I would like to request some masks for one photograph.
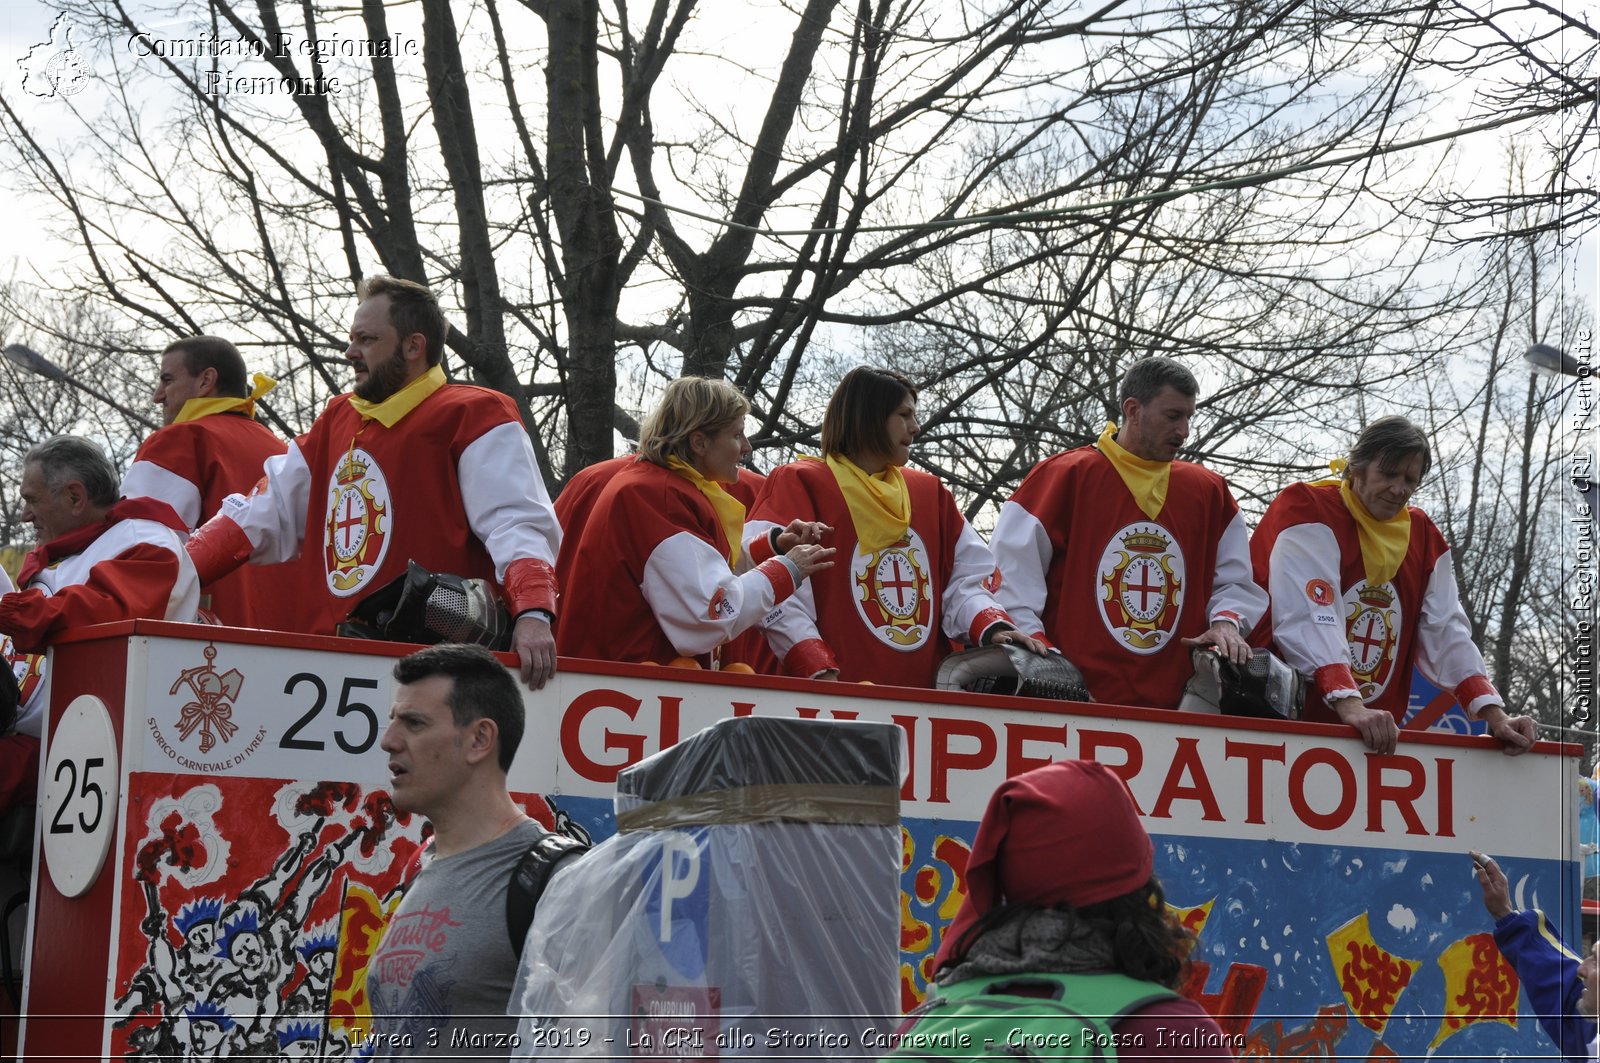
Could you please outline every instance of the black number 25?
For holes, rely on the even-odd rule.
[[[90,775],[93,770],[104,765],[104,757],[91,757],[84,760],[81,775],[81,786],[77,763],[67,758],[59,762],[54,774],[54,780],[60,782],[64,773],[68,777],[66,794],[51,821],[50,834],[69,834],[74,832],[74,824],[65,817],[78,796],[93,800],[93,818],[87,817],[81,809],[77,814],[77,829],[86,834],[92,834],[99,826],[105,810],[105,794],[99,782],[90,782]]]
[[[353,754],[365,753],[377,740],[379,728],[377,715],[371,705],[350,699],[356,689],[378,689],[377,680],[345,677],[335,714],[339,719],[355,714],[365,720],[365,736],[353,742],[342,728],[334,733],[335,742],[343,751]],[[327,703],[327,689],[321,677],[312,673],[298,673],[289,679],[284,689],[284,694],[292,694],[300,685],[309,684],[315,689],[315,703],[284,734],[279,743],[280,748],[298,750],[324,750],[325,742],[319,739],[301,738],[299,733],[315,720]]]

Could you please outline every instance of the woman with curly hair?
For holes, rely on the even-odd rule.
[[[1194,938],[1166,909],[1162,889],[1153,872],[1153,847],[1123,782],[1109,768],[1090,760],[1052,764],[1009,779],[994,792],[978,828],[967,870],[967,897],[943,937],[935,964],[937,992],[908,1018],[893,1058],[927,1055],[919,1045],[969,1043],[974,1059],[985,1055],[985,1039],[995,1040],[993,1049],[1042,1058],[1074,1055],[1059,1038],[1117,1049],[1127,1058],[1232,1059],[1234,1042],[1199,1004],[1175,994]],[[939,1052],[944,1059],[963,1058],[959,1052]]]

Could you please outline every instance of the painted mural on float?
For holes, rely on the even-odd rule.
[[[1513,761],[1466,737],[1406,742],[1394,756],[1372,756],[1334,731],[1100,707],[1077,707],[854,687],[832,690],[740,677],[744,682],[619,666],[604,673],[567,672],[529,701],[530,727],[510,778],[528,812],[549,827],[600,840],[615,832],[610,797],[620,769],[727,715],[765,714],[896,722],[906,736],[901,835],[900,1004],[907,1009],[924,997],[940,931],[961,903],[969,844],[986,797],[1002,778],[1058,758],[1096,758],[1123,775],[1156,842],[1156,867],[1173,913],[1199,935],[1185,992],[1214,1012],[1239,1057],[1373,1060],[1430,1055],[1526,1058],[1554,1050],[1528,1013],[1515,976],[1494,947],[1466,850],[1488,849],[1506,866],[1519,904],[1542,907],[1560,929],[1576,929],[1578,855],[1558,816],[1529,817],[1528,803],[1574,789],[1576,757],[1542,752]],[[116,644],[144,657],[127,708],[122,769],[120,830],[103,874],[119,876],[108,918],[113,956],[105,1048],[118,1058],[358,1058],[370,1050],[363,980],[372,951],[425,837],[424,824],[393,809],[382,786],[386,758],[375,746],[393,689],[387,657],[170,637]]]

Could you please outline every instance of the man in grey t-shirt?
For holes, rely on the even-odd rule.
[[[371,1037],[375,1057],[442,1056],[481,1059],[508,1058],[516,1023],[506,1013],[518,961],[508,937],[506,889],[518,861],[545,832],[512,801],[505,778],[524,730],[525,716],[521,694],[509,671],[490,652],[474,646],[439,644],[401,659],[393,669],[398,688],[380,747],[388,754],[393,802],[398,810],[421,814],[433,825],[434,835],[423,864],[391,919],[368,967],[366,986],[374,1021]]]

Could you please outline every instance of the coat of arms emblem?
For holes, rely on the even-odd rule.
[[[1101,556],[1098,573],[1102,619],[1113,638],[1133,652],[1142,655],[1155,653],[1172,638],[1180,615],[1186,580],[1183,554],[1174,536],[1157,523],[1144,521],[1125,526],[1112,536]]]
[[[1394,670],[1398,633],[1402,622],[1401,607],[1396,593],[1391,583],[1370,585],[1362,578],[1343,595],[1346,612],[1346,630],[1352,670],[1364,701],[1370,702],[1385,690]]]
[[[352,448],[336,468],[330,482],[324,532],[324,555],[329,589],[336,596],[347,597],[357,593],[380,567],[386,554],[393,518],[390,493],[383,472],[371,455],[361,448]]]
[[[921,537],[909,527],[905,536],[897,542],[869,554],[856,545],[851,568],[857,610],[862,620],[880,640],[895,649],[910,652],[927,643],[934,621],[928,553]]]

